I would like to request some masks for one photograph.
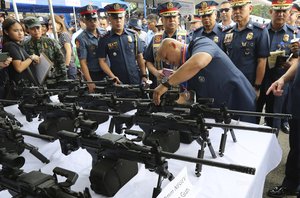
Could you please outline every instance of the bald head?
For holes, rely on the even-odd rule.
[[[174,39],[170,38],[165,38],[161,43],[160,47],[158,48],[157,55],[157,60],[159,60],[175,66],[179,66],[180,65],[181,49],[184,45],[184,44]]]

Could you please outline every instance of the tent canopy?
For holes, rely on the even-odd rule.
[[[129,5],[127,4],[129,3],[119,0],[68,0],[52,0],[53,8],[54,12],[57,13],[73,13],[73,8],[74,6],[76,11],[79,7],[81,7],[87,5],[91,3],[94,5],[99,6],[97,7],[102,8],[106,5],[112,3],[121,3]],[[16,1],[18,12],[22,12],[43,13],[49,13],[50,11],[49,12],[48,0],[26,0],[28,1],[20,0],[16,0]],[[9,12],[14,12],[12,2],[10,6]]]

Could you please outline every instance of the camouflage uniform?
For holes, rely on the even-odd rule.
[[[61,80],[65,80],[67,77],[67,68],[66,68],[64,56],[61,51],[58,42],[50,38],[46,37],[42,37],[38,40],[32,38],[26,41],[25,41],[24,45],[25,49],[30,55],[33,54],[39,55],[43,52],[53,63],[54,65],[51,69],[45,81],[45,84],[48,85],[54,84],[56,82]]]

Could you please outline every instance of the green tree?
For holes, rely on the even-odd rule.
[[[251,14],[254,15],[269,19],[270,19],[269,11],[270,7],[265,5],[257,4],[259,5],[254,5],[253,8],[253,10]]]

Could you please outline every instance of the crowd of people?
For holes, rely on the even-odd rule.
[[[168,2],[157,5],[157,14],[149,14],[145,20],[138,17],[126,18],[127,5],[117,3],[109,4],[104,7],[105,12],[99,13],[99,8],[94,5],[88,5],[79,9],[80,18],[78,22],[79,30],[67,29],[63,19],[59,15],[54,16],[58,40],[53,39],[52,25],[54,21],[41,17],[27,17],[21,22],[11,18],[6,18],[2,23],[3,36],[2,45],[2,52],[9,52],[9,57],[0,63],[0,98],[14,98],[19,97],[9,90],[20,83],[36,84],[31,71],[31,66],[40,62],[40,54],[44,54],[54,63],[45,81],[45,85],[52,87],[60,80],[82,78],[87,81],[98,81],[107,77],[115,79],[116,83],[123,84],[136,84],[152,82],[150,86],[155,89],[153,96],[153,102],[159,106],[161,95],[171,88],[179,88],[185,97],[188,90],[193,90],[198,97],[215,98],[214,106],[219,107],[226,105],[229,109],[261,112],[265,106],[266,113],[292,113],[293,117],[290,121],[277,118],[265,118],[264,123],[270,127],[281,128],[283,132],[289,133],[290,149],[286,165],[286,175],[281,185],[275,187],[268,192],[269,197],[282,197],[286,195],[296,195],[300,190],[300,112],[299,105],[300,73],[298,67],[300,29],[300,7],[291,0],[282,1],[273,0],[270,9],[271,22],[267,24],[261,24],[251,20],[250,14],[254,8],[250,0],[229,0],[219,4],[214,1],[202,1],[195,6],[197,15],[191,13],[186,28],[180,25],[180,20],[186,19],[180,15],[181,3],[173,2]],[[236,119],[254,123],[261,123],[260,119],[244,116]],[[88,83],[89,92],[94,92],[95,83]],[[186,97],[184,101],[190,98]]]

